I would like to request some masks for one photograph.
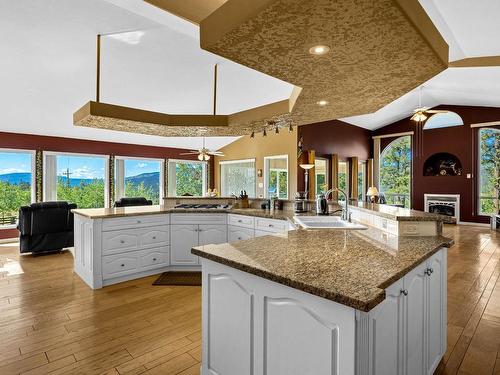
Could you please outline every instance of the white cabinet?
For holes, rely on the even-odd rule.
[[[227,242],[227,225],[199,225],[199,245],[218,244]]]
[[[241,227],[230,225],[228,227],[228,242],[234,242],[253,238],[255,237],[255,233],[254,229],[252,229]]]
[[[172,214],[170,230],[171,230],[171,256],[170,263],[174,266],[199,266],[199,258],[191,253],[191,248],[201,245],[214,244],[218,244],[227,242],[227,233],[226,214]],[[213,224],[204,224],[206,223],[215,223]]]
[[[446,350],[447,341],[446,343],[446,318],[447,312],[446,308],[447,294],[447,290],[446,286],[447,280],[447,256],[441,251],[429,258],[427,273],[428,274],[427,291],[428,314],[426,318],[427,323],[427,359],[426,374],[431,375],[433,374]]]
[[[191,251],[192,247],[198,246],[198,225],[192,224],[187,224],[183,225],[171,225],[171,265],[198,265],[198,256],[192,254]]]
[[[405,297],[405,317],[403,318],[406,335],[406,351],[407,355],[405,363],[406,375],[422,375],[424,372],[425,361],[424,350],[424,343],[425,337],[424,333],[426,310],[426,274],[427,264],[423,263],[405,275],[404,280],[403,292]]]
[[[358,312],[356,318],[357,359],[356,374],[361,375],[432,375],[437,367],[446,349],[446,270],[447,248],[442,248],[427,260],[412,270],[401,279],[386,289],[386,299],[368,313]]]

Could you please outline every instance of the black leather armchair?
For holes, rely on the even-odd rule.
[[[20,250],[22,254],[27,252],[38,253],[55,251],[74,246],[74,216],[71,210],[77,208],[77,204],[71,204],[61,201],[56,202],[50,202],[34,203],[29,206],[20,207],[18,229],[20,232]]]
[[[122,198],[116,201],[115,202],[114,207],[120,207],[139,206],[149,206],[153,204],[153,202],[143,197],[131,197],[129,198]]]

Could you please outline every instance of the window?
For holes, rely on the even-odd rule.
[[[221,196],[225,197],[230,196],[233,194],[239,195],[241,191],[246,191],[249,197],[255,197],[255,159],[245,159],[247,160],[224,161],[220,162]]]
[[[168,169],[168,196],[174,197],[177,196],[204,196],[206,191],[207,183],[207,162],[176,160],[169,160]]]
[[[342,190],[346,193],[347,196],[349,196],[348,188],[349,186],[348,175],[349,177],[348,170],[348,162],[343,161],[339,161],[338,178],[338,188]],[[339,200],[344,200],[344,196],[341,194],[339,194],[338,197]]]
[[[288,155],[283,155],[281,156],[276,156],[264,157],[264,177],[266,189],[265,190],[265,197],[276,197],[280,199],[288,199]]]
[[[479,130],[479,207],[479,214],[485,215],[489,215],[498,213],[500,208],[499,194],[500,188],[500,129],[490,129],[486,128]]]
[[[380,155],[380,190],[388,204],[400,205],[409,209],[410,205],[411,167],[412,163],[411,142],[411,136],[404,136],[398,138],[393,141],[384,149]]]
[[[365,199],[365,195],[367,191],[367,184],[366,167],[366,163],[365,161],[361,161],[359,162],[358,163],[358,201],[364,201]]]
[[[15,225],[18,217],[18,211],[21,206],[28,205],[34,200],[34,158],[32,152],[8,150],[0,150],[0,226],[6,226]]]
[[[106,192],[105,175],[107,158],[94,156],[65,155],[54,155],[57,173],[54,177],[56,180],[55,199],[77,204],[78,208],[100,208],[105,207],[105,198]]]
[[[160,204],[160,199],[163,192],[163,161],[160,159],[132,159],[117,157],[115,160],[115,198],[119,199],[123,197],[143,197],[152,201],[156,205]]]
[[[328,160],[321,158],[315,158],[315,179],[316,195],[326,192],[328,189]]]

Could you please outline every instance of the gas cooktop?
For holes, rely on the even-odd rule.
[[[226,204],[180,204],[173,207],[176,209],[198,209],[203,210],[208,209],[206,210],[213,209],[229,209],[233,206]]]

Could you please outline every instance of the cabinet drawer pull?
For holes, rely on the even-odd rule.
[[[243,222],[240,218],[237,222],[242,223]]]
[[[120,240],[120,243],[123,244],[126,242],[124,240]]]
[[[137,220],[137,223],[140,224],[141,222],[141,220]]]
[[[271,224],[268,224],[269,227],[273,227],[275,225]]]
[[[242,238],[240,237],[238,237],[238,240],[242,240]]]
[[[408,294],[408,291],[405,289],[401,289],[400,293],[405,296],[409,295]]]
[[[121,264],[121,267],[124,267],[125,265],[126,264]]]
[[[433,269],[431,268],[427,268],[425,272],[424,273],[428,276],[429,276],[433,273]]]
[[[158,259],[154,258],[153,257],[153,261],[156,261]]]
[[[155,240],[156,238],[156,236],[153,236],[152,239]]]

